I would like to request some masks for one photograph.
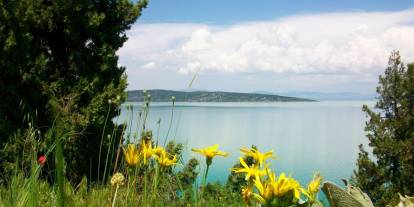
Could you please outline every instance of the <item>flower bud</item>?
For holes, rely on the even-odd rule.
[[[46,161],[46,157],[44,155],[40,155],[42,156],[39,156],[37,161],[39,162],[37,163],[43,166],[44,165]]]

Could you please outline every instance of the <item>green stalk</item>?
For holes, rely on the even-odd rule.
[[[203,182],[203,186],[206,187],[207,178],[209,170],[209,166],[211,165],[207,165],[205,172],[204,181]]]
[[[205,172],[203,184],[203,187],[207,186],[206,185],[207,179],[209,168],[212,163],[212,158],[210,157],[206,157],[206,167],[207,165]]]
[[[113,173],[117,172],[118,166],[118,162],[120,154],[122,142],[126,128],[127,124],[126,125],[126,120],[123,125],[123,127],[120,137],[116,152],[115,167],[114,165]],[[129,114],[126,114],[128,115],[127,118],[128,120]]]
[[[115,205],[116,200],[117,196],[117,192],[118,192],[119,185],[117,185],[116,188],[113,201],[112,203],[112,207],[116,206]]]
[[[108,161],[110,152],[112,145],[113,140],[113,136],[111,136],[109,140],[109,144],[106,155],[105,164],[103,176],[103,179],[101,180],[105,181],[106,180],[106,176]]]
[[[129,201],[130,201],[129,196],[131,185],[133,188],[133,193],[135,192],[135,188],[134,186],[136,181],[137,167],[135,167],[134,173],[132,173],[131,173],[133,169],[133,168],[128,166],[127,170],[128,172],[128,184],[127,193],[126,195],[127,201],[126,205],[129,206]],[[131,175],[133,174],[134,174],[133,180],[132,178],[131,180]],[[135,165],[137,166],[139,165]]]
[[[145,127],[146,121],[148,117],[149,111],[149,107],[150,103],[148,100],[145,104],[144,109],[144,114],[142,126],[142,132],[146,131],[145,130]]]
[[[147,206],[148,197],[147,192],[148,194],[147,189],[147,171],[145,171],[144,176],[144,206]]]
[[[169,135],[172,125],[174,115],[174,111],[175,101],[172,102],[173,106],[172,104],[171,115],[169,125],[169,127],[167,132],[166,137],[164,141],[163,145],[165,148]]]
[[[192,192],[194,197],[194,201],[197,205],[199,201],[198,196],[199,198],[198,191],[198,187],[197,182],[194,182],[194,190],[192,190]]]
[[[161,120],[160,118],[157,122],[158,127],[157,128],[156,142],[155,146],[160,146],[158,145],[159,143],[159,136],[160,130]]]
[[[98,172],[97,177],[99,182],[100,174],[100,167],[101,157],[101,153],[104,137],[107,121],[109,116],[110,108],[111,107],[109,103],[106,117],[104,124],[104,127],[102,132],[100,146],[99,150],[98,163]]]
[[[158,165],[156,169],[155,167],[156,172],[155,170],[155,175],[153,181],[152,192],[151,203],[154,203],[152,202],[155,197],[156,199],[157,194],[156,196],[156,190],[158,186],[158,179],[160,171],[159,167]]]
[[[58,196],[57,194],[58,206],[60,207],[64,207],[65,203],[64,181],[64,174],[63,170],[64,166],[63,162],[64,162],[63,154],[62,143],[60,138],[58,138],[58,141],[56,145],[55,158],[56,168],[57,174],[57,178]]]
[[[129,127],[128,127],[129,129],[128,136],[129,134],[128,139],[128,143],[130,143],[130,139],[132,130],[132,123],[133,119],[134,115],[133,117],[134,111],[133,113],[133,108],[132,104],[129,105],[131,112],[130,112],[131,114],[131,118],[129,120]]]
[[[35,152],[37,151],[34,145],[33,144],[34,140],[32,135],[29,135],[30,139],[32,139],[32,150],[31,169],[31,173],[29,181],[29,193],[30,191],[29,198],[29,206],[38,206],[37,200],[38,196],[38,183],[37,185],[38,173],[36,159]]]
[[[207,179],[210,165],[212,164],[212,158],[206,157],[206,168],[203,181],[202,187],[201,198],[202,196],[205,191],[207,183]]]
[[[140,135],[140,127],[143,116],[142,118],[142,112],[143,114],[142,107],[138,113],[138,116],[136,117],[139,117],[137,121],[136,128],[136,132],[137,136],[141,136]],[[139,137],[138,138],[139,141]]]
[[[106,180],[107,165],[108,161],[108,156],[111,150],[112,150],[111,156],[108,170],[109,172],[112,166],[112,161],[114,157],[115,147],[115,143],[112,144],[112,143],[114,139],[114,135],[115,137],[118,127],[117,125],[113,130],[111,134],[110,145],[108,148],[107,155],[105,163],[104,174],[104,179],[102,180]],[[118,123],[119,118],[119,114],[120,110],[118,107],[118,115],[116,120],[115,123]]]

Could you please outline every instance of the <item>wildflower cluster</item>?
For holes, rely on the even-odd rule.
[[[112,186],[122,186],[124,183],[125,178],[121,173],[117,172],[118,173],[115,173],[112,177],[110,182]]]
[[[316,174],[313,180],[309,184],[307,188],[302,187],[298,181],[282,172],[278,175],[270,169],[267,159],[274,158],[273,151],[263,153],[254,148],[249,149],[247,148],[242,148],[240,152],[244,155],[239,158],[240,166],[232,169],[234,173],[241,173],[245,175],[245,184],[241,188],[241,195],[245,203],[249,205],[260,204],[263,206],[300,206],[315,206],[321,205],[317,199],[317,194],[320,188],[322,177],[318,174]],[[252,159],[253,161],[250,165],[246,163],[245,159]]]
[[[129,144],[125,147],[122,147],[125,159],[127,165],[131,167],[137,166],[140,162],[144,165],[148,165],[149,161],[153,158],[157,162],[159,166],[165,168],[177,164],[177,155],[172,155],[166,151],[163,147],[159,146],[153,147],[151,139],[142,138],[140,145],[139,144],[140,149],[137,148],[137,144]]]

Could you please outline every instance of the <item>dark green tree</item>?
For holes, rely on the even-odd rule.
[[[395,204],[398,200],[398,193],[405,195],[414,195],[414,64],[405,65],[401,62],[401,58],[398,51],[394,51],[391,55],[385,73],[379,77],[379,84],[377,88],[377,92],[379,96],[374,110],[363,105],[363,110],[369,119],[366,123],[365,131],[369,140],[369,145],[372,150],[372,154],[360,146],[360,150],[359,157],[357,161],[357,168],[354,172],[353,182],[363,190],[367,192],[372,199],[376,206],[385,206],[390,203]]]
[[[100,143],[102,135],[110,134],[115,127],[111,120],[118,112],[117,108],[126,97],[125,91],[126,83],[125,68],[118,65],[118,57],[115,53],[127,39],[125,33],[137,19],[147,4],[145,0],[136,3],[126,0],[0,0],[0,127],[0,169],[4,170],[3,165],[12,160],[4,160],[7,146],[12,141],[16,144],[16,136],[11,136],[21,129],[27,127],[29,121],[43,133],[50,129],[54,122],[58,122],[59,131],[73,132],[63,140],[67,174],[71,180],[78,181],[85,175],[95,180],[98,167],[98,160]],[[110,143],[105,141],[103,147],[103,153]],[[51,139],[44,142],[50,143]]]

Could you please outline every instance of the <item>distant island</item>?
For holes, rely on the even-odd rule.
[[[156,102],[170,102],[172,97],[174,96],[176,102],[311,102],[316,100],[301,98],[275,95],[271,94],[251,93],[221,92],[221,91],[214,92],[204,91],[194,91],[188,92],[184,91],[162,90],[155,89],[153,90],[147,90],[146,92],[151,95],[151,101]],[[132,102],[142,102],[144,97],[144,90],[134,90],[132,91],[128,91],[128,96],[127,101]]]

